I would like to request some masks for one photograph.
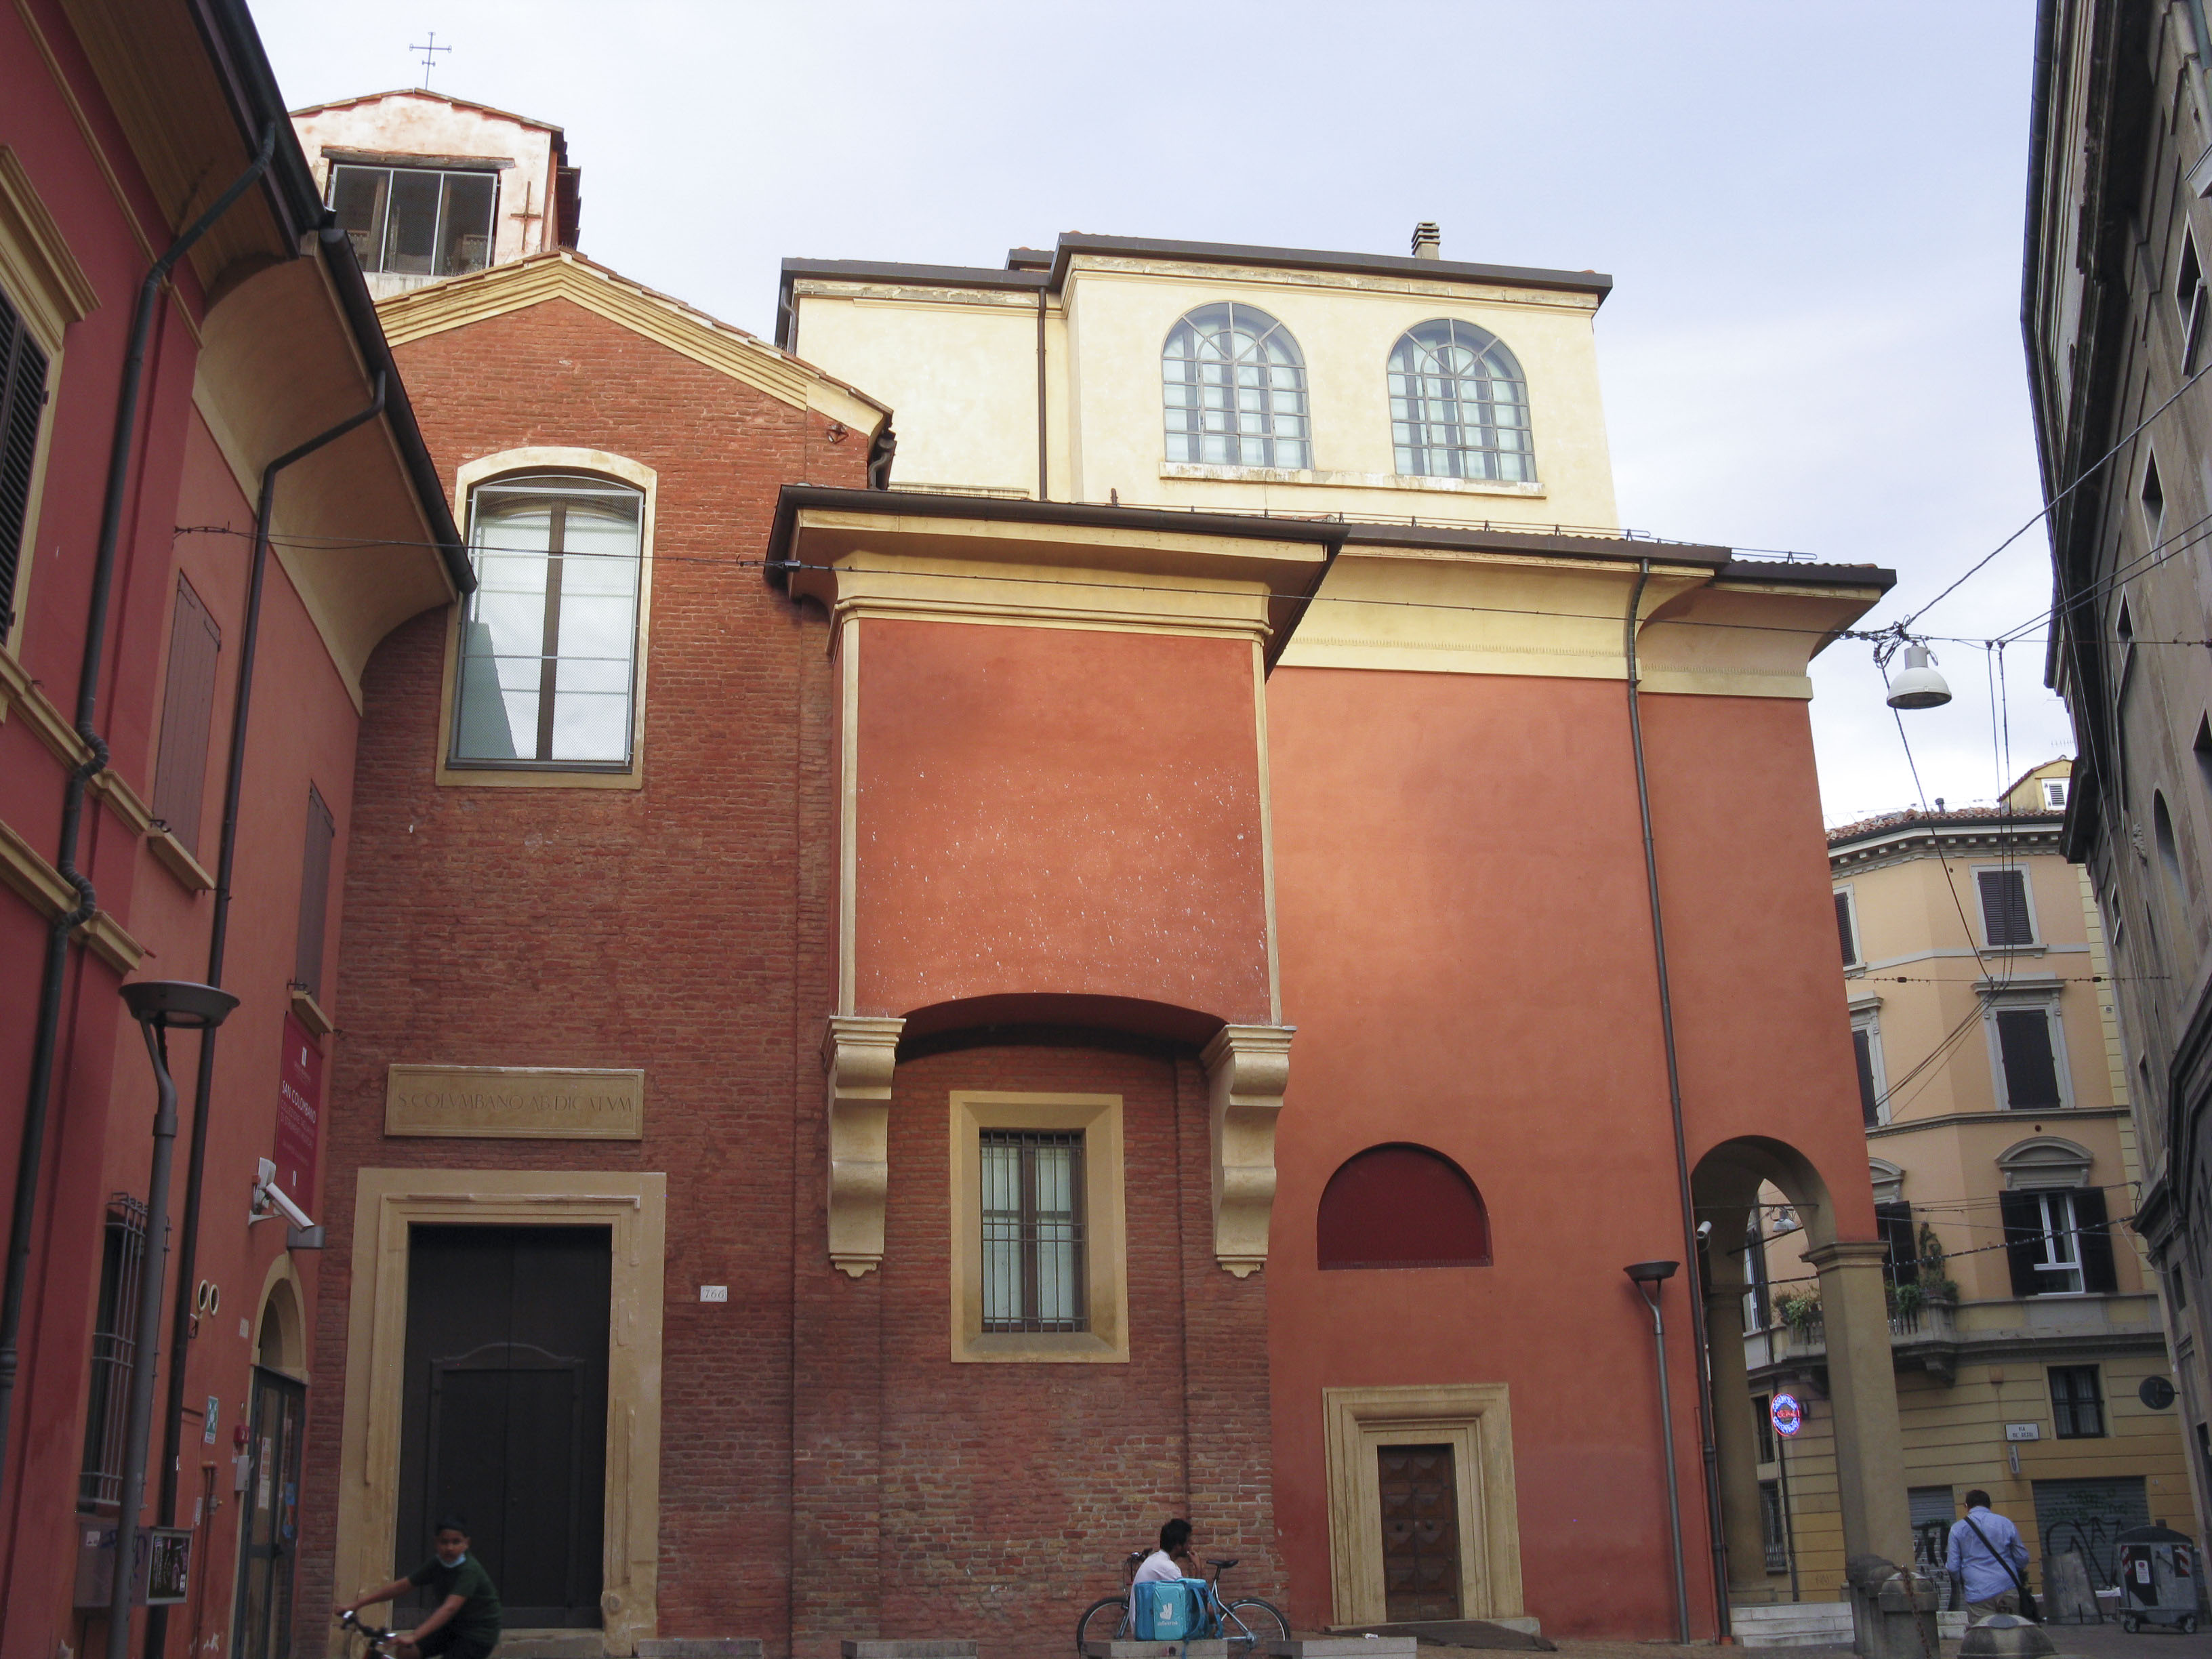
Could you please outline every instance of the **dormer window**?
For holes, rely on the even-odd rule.
[[[1498,337],[1468,322],[1441,318],[1419,325],[1401,337],[1389,358],[1388,371],[1396,471],[1402,475],[1533,483],[1535,479],[1526,378],[1513,355]]]
[[[339,225],[348,233],[364,272],[434,277],[457,276],[484,268],[491,262],[496,175],[494,172],[334,163],[330,202]]]

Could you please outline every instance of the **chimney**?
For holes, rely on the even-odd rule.
[[[1425,221],[1416,224],[1411,241],[1413,256],[1420,258],[1440,259],[1440,229],[1436,222]]]

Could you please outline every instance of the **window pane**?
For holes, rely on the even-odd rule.
[[[383,231],[386,198],[391,177],[389,170],[338,166],[334,168],[332,206],[338,225],[348,233],[358,259],[365,271],[382,270]]]
[[[392,173],[383,270],[398,273],[427,275],[433,274],[438,216],[441,174],[399,168]]]
[[[489,173],[447,173],[443,176],[444,205],[440,237],[438,275],[460,274],[484,268],[490,261],[495,175]]]
[[[1405,428],[1394,434],[1401,474],[1522,481],[1534,478],[1526,411],[1526,386],[1516,362],[1500,341],[1471,324],[1441,319],[1419,325],[1401,337],[1389,363],[1389,387]]]

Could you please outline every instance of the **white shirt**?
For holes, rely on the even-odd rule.
[[[1164,1581],[1179,1581],[1184,1575],[1180,1565],[1164,1551],[1155,1550],[1140,1565],[1134,1575],[1134,1582]]]

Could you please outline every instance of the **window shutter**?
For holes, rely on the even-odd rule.
[[[2042,1289],[2034,1264],[2040,1257],[2043,1235],[2037,1194],[2031,1192],[2008,1191],[2000,1194],[2000,1209],[2013,1294],[2022,1298],[2038,1294]]]
[[[1893,1284],[1917,1283],[1919,1276],[1917,1254],[1911,1207],[1908,1202],[1884,1202],[1875,1205],[1877,1224],[1887,1253],[1884,1266],[1885,1274]]]
[[[1985,938],[1990,946],[2024,945],[2035,942],[2027,897],[2025,872],[2019,870],[1986,870],[1976,872],[1983,911]]]
[[[5,638],[14,622],[14,598],[22,552],[21,543],[29,513],[36,442],[46,394],[47,359],[14,307],[0,295],[0,641]]]
[[[1864,1127],[1875,1127],[1879,1120],[1879,1105],[1874,1079],[1872,1061],[1872,1033],[1869,1029],[1854,1029],[1852,1035]]]
[[[2086,1188],[2073,1191],[2072,1197],[2085,1291],[2111,1293],[2117,1290],[2113,1249],[2108,1228],[2106,1195],[2100,1188]]]
[[[1844,965],[1849,966],[1860,961],[1859,951],[1854,932],[1850,898],[1849,894],[1838,891],[1834,894],[1835,912]]]
[[[319,793],[311,784],[308,800],[294,981],[319,1000],[321,995],[320,975],[324,956],[331,863],[335,832],[333,818]]]
[[[188,851],[198,854],[221,631],[188,582],[179,579],[151,811]]]
[[[2059,1108],[2063,1103],[2057,1080],[2047,1010],[2039,1009],[2002,1012],[1996,1015],[2007,1106],[2012,1109],[2037,1110]]]

